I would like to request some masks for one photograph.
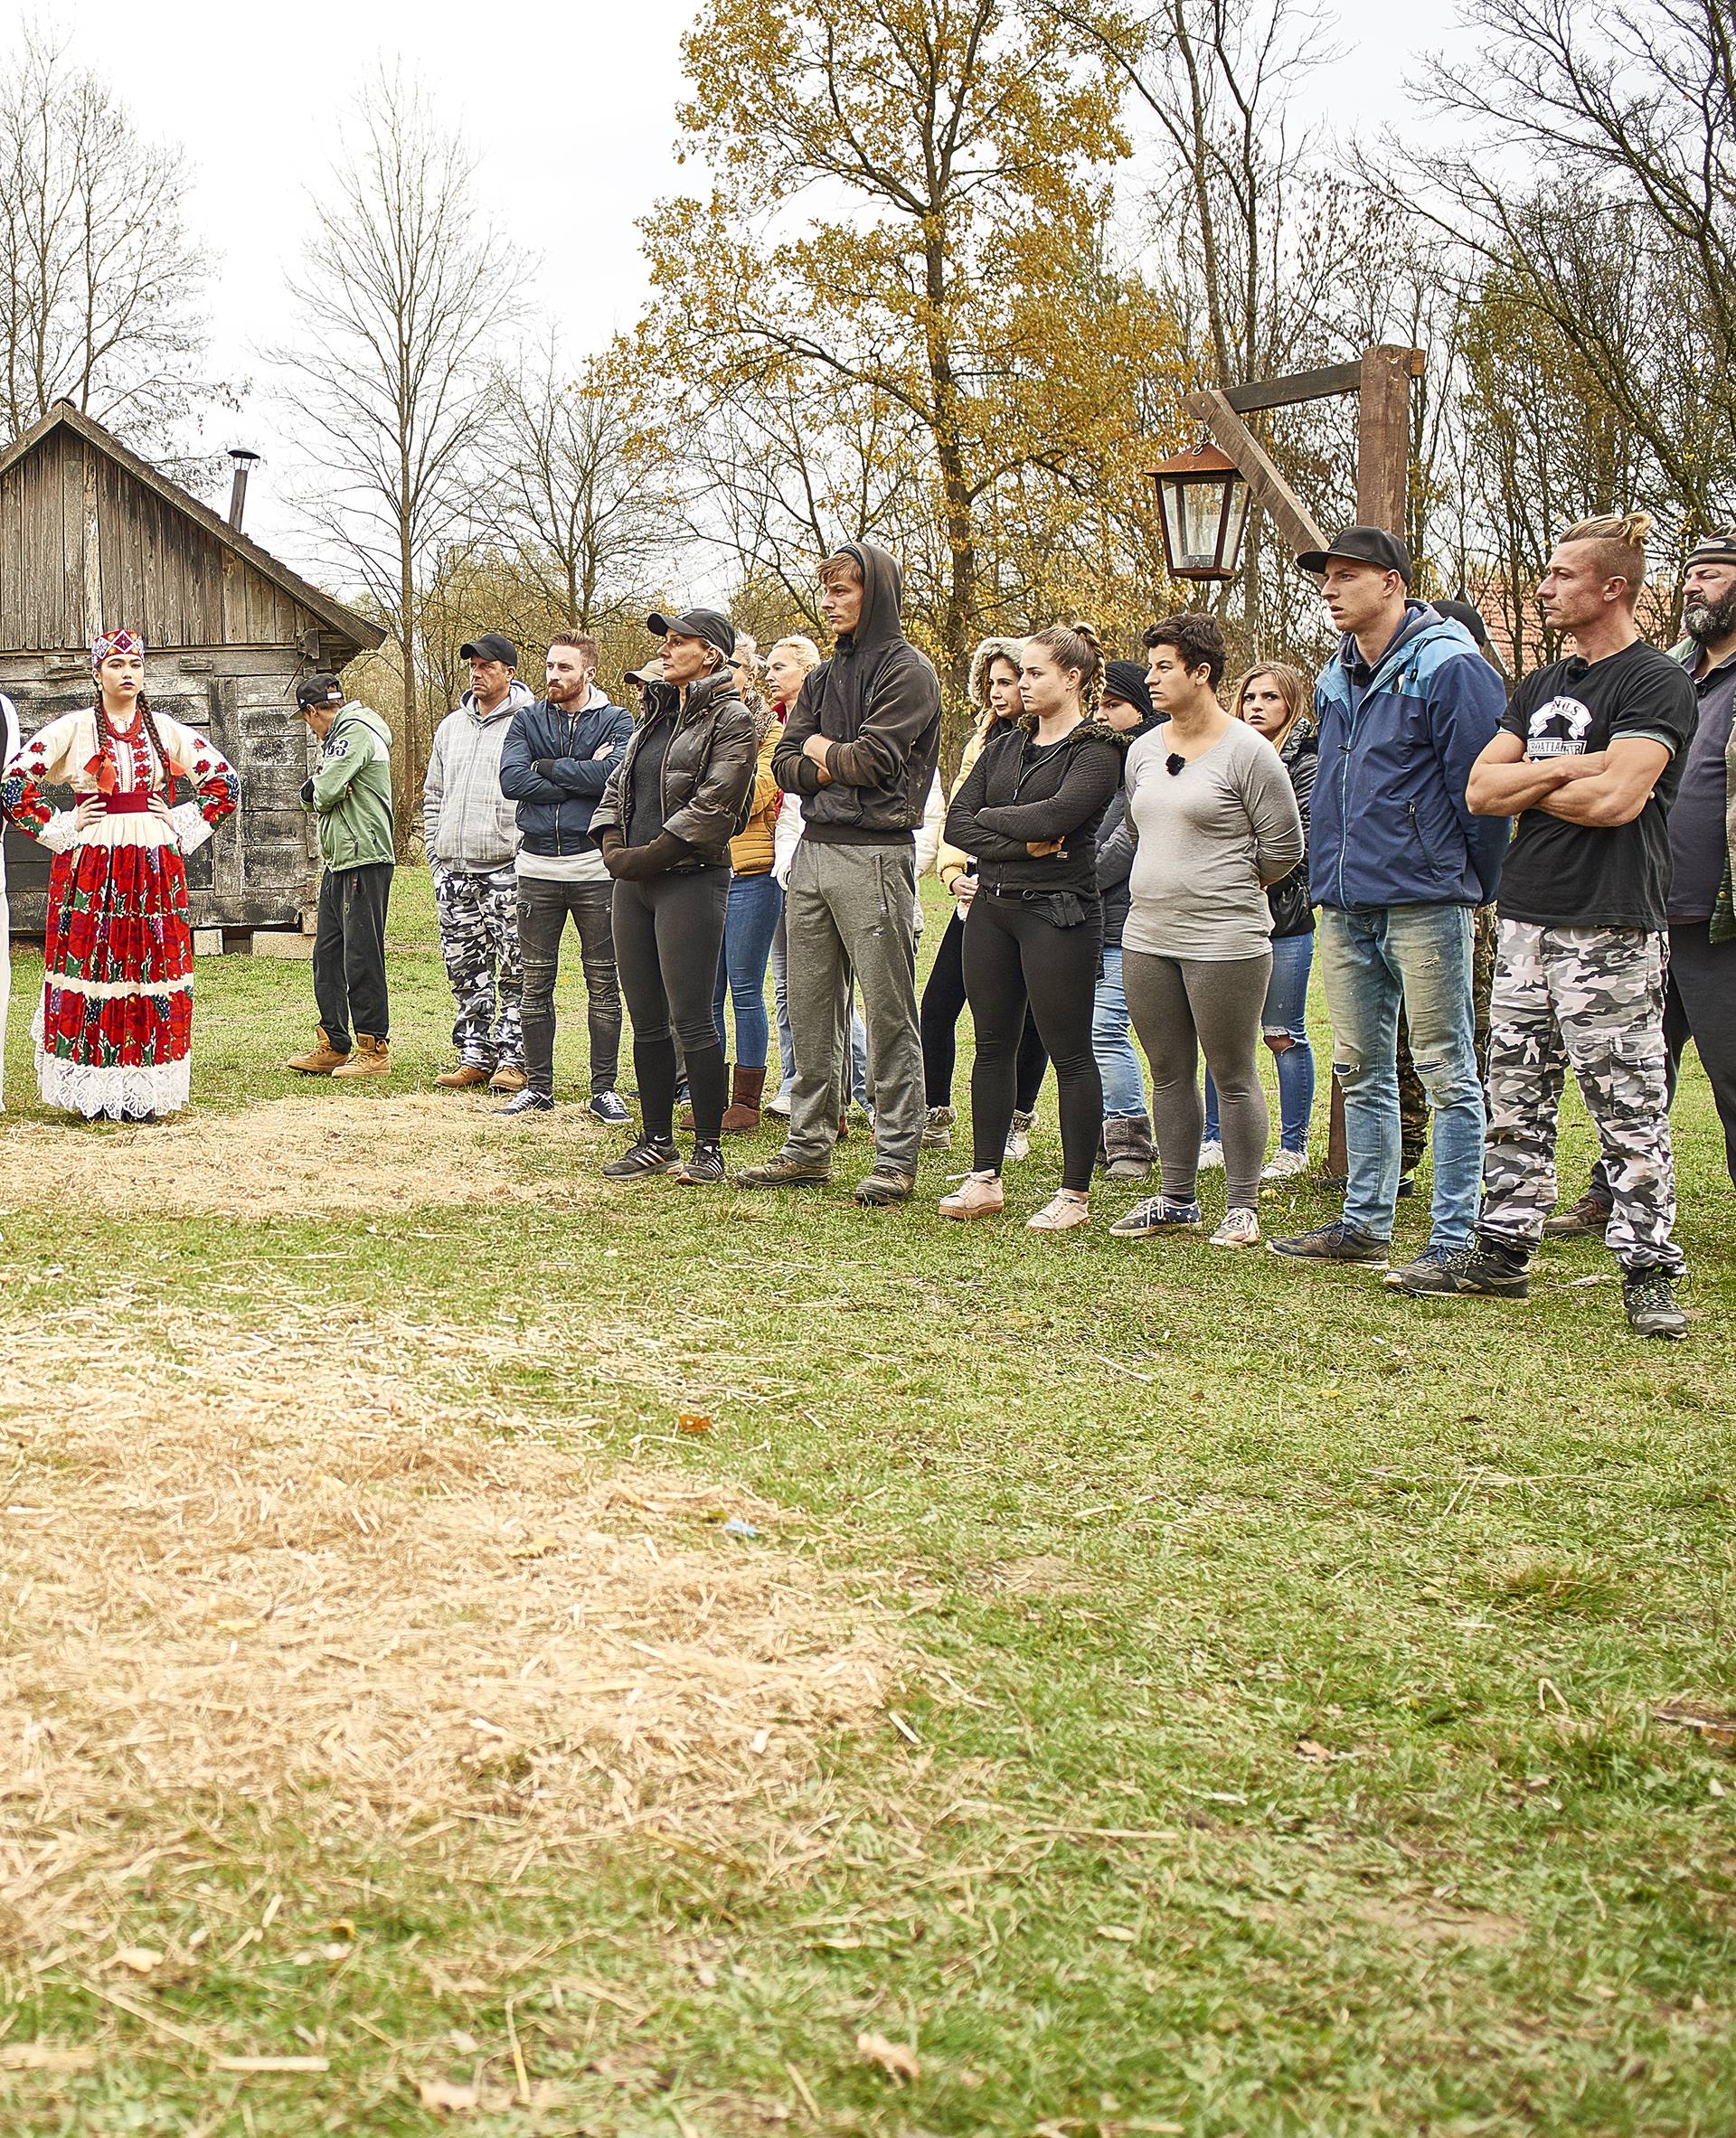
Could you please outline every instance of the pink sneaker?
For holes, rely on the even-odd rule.
[[[939,1201],[939,1215],[951,1220],[970,1220],[1001,1214],[1005,1207],[1003,1186],[999,1174],[989,1172],[973,1172],[964,1176],[958,1188]]]
[[[1087,1225],[1090,1220],[1089,1197],[1074,1191],[1062,1190],[1043,1208],[1028,1220],[1026,1229],[1042,1231],[1062,1231]]]

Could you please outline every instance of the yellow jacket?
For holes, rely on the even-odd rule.
[[[967,869],[971,858],[942,838],[937,853],[937,871],[941,881],[949,890],[955,879]],[[962,754],[958,776],[948,794],[948,803],[958,792],[980,754],[985,739],[983,727],[980,721],[967,742]]]
[[[752,800],[752,814],[745,829],[730,843],[730,860],[732,874],[743,876],[769,872],[774,864],[774,828],[781,791],[770,770],[772,752],[780,732],[779,721],[773,718],[760,746]],[[799,798],[792,796],[787,805],[799,807]]]

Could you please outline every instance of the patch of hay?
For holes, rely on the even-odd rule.
[[[529,1177],[519,1162],[525,1131],[494,1120],[499,1098],[429,1092],[355,1095],[324,1089],[316,1094],[263,1101],[224,1115],[213,1144],[212,1117],[195,1110],[156,1127],[100,1129],[100,1157],[93,1154],[91,1128],[28,1121],[12,1126],[7,1139],[18,1154],[1,1199],[16,1208],[53,1202],[102,1206],[109,1162],[147,1166],[156,1206],[165,1215],[214,1215],[246,1219],[495,1203],[567,1206],[573,1191],[568,1180]],[[573,1174],[590,1179],[604,1152],[603,1132],[577,1107],[537,1123],[535,1152],[569,1158]]]
[[[28,1943],[52,1936],[73,1886],[185,1806],[238,1806],[395,1835],[450,1817],[480,1822],[514,1852],[678,1820],[684,1837],[729,1854],[745,1832],[774,1833],[778,1801],[809,1777],[816,1738],[874,1718],[893,1643],[806,1560],[778,1547],[779,1511],[743,1492],[666,1474],[610,1471],[464,1396],[460,1364],[411,1361],[393,1343],[317,1346],[305,1319],[267,1327],[110,1302],[71,1312],[56,1340],[74,1366],[15,1357],[0,1408],[0,1449],[10,1471],[0,1522],[0,1919]],[[724,1533],[726,1516],[752,1523],[758,1540]]]

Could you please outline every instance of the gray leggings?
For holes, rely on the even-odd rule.
[[[1127,1009],[1153,1069],[1152,1105],[1164,1195],[1174,1201],[1194,1201],[1203,1111],[1199,1087],[1198,1055],[1202,1049],[1219,1094],[1229,1210],[1256,1207],[1269,1120],[1257,1067],[1263,1005],[1271,971],[1271,953],[1222,962],[1175,958],[1124,949],[1123,977]]]

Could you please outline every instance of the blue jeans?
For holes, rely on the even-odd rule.
[[[1321,909],[1318,930],[1328,1005],[1335,1028],[1335,1068],[1344,1088],[1349,1172],[1344,1222],[1380,1240],[1391,1238],[1401,1164],[1401,1128],[1396,1063],[1397,1020],[1402,999],[1415,1065],[1434,1109],[1430,1245],[1457,1249],[1468,1242],[1477,1216],[1486,1114],[1476,1055],[1473,988],[1474,911],[1464,906],[1409,905],[1353,910]]]
[[[787,978],[787,940],[783,918],[780,910],[771,946],[771,964],[774,979],[774,995],[780,1055],[779,1095],[790,1092],[796,1074],[794,1045],[788,1013]],[[867,1089],[867,1046],[865,1027],[859,1009],[855,1006],[853,991],[851,1012],[850,1095],[855,1103],[865,1109],[869,1103]]]
[[[1146,1116],[1146,1096],[1143,1068],[1129,1034],[1129,1018],[1123,987],[1121,947],[1113,945],[1103,951],[1101,971],[1097,981],[1093,1012],[1092,1045],[1103,1087],[1104,1117]]]
[[[720,1042],[728,1056],[724,1022],[726,997],[733,1003],[737,1066],[749,1069],[764,1069],[769,1053],[769,1027],[765,1001],[765,981],[768,963],[783,909],[783,893],[774,876],[769,871],[731,878],[723,941],[713,996],[713,1017]]]
[[[1262,1011],[1262,1035],[1269,1045],[1273,1039],[1288,1038],[1291,1045],[1275,1052],[1280,1116],[1280,1148],[1306,1154],[1316,1082],[1315,1061],[1306,1025],[1307,998],[1314,949],[1314,930],[1271,939],[1272,972]],[[1205,1141],[1221,1142],[1217,1094],[1208,1069],[1205,1085]]]

